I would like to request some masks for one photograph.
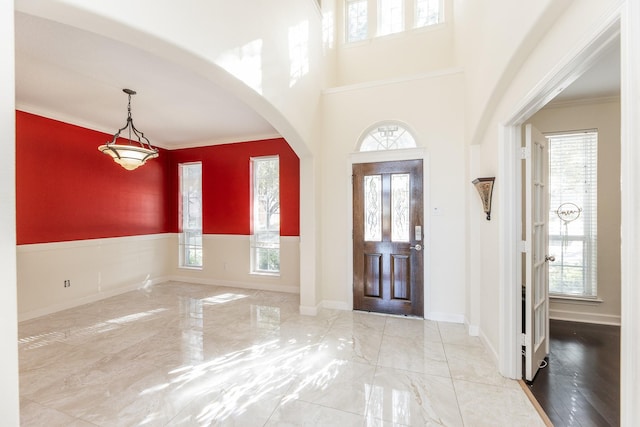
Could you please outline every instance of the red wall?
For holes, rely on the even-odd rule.
[[[160,157],[133,171],[126,171],[96,148],[111,139],[110,135],[27,113],[18,111],[16,115],[16,186],[17,244],[27,244],[173,232],[178,232],[178,164],[184,162],[203,161],[203,230],[205,234],[249,234],[250,208],[250,157],[280,155],[281,236],[299,236],[299,159],[283,138],[170,151],[161,150]]]
[[[167,198],[166,151],[162,151],[159,158],[134,171],[127,171],[99,151],[97,147],[112,139],[110,135],[27,113],[18,111],[16,115],[16,198],[17,244],[40,243],[160,233],[164,233],[170,230]]]
[[[250,157],[279,155],[280,171],[280,219],[282,236],[299,236],[299,159],[285,140],[279,138],[267,140],[209,146],[205,147],[174,150],[169,153],[171,166],[171,194],[175,195],[171,200],[172,205],[171,209],[173,232],[178,232],[178,163],[202,161],[203,178],[203,233],[208,234],[235,234],[246,235],[250,234]]]

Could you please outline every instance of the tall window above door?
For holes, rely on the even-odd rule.
[[[365,40],[371,37],[377,37],[430,26],[444,22],[443,0],[345,0],[345,42],[349,43]]]
[[[252,196],[251,258],[252,272],[257,273],[276,274],[280,273],[280,236],[279,159],[276,155],[266,157],[251,158],[252,183]]]
[[[179,246],[180,253],[179,260],[181,267],[192,268],[202,268],[203,262],[202,237],[202,164],[199,162],[195,163],[185,163],[179,165],[180,197],[181,203],[180,208],[180,223]]]
[[[580,132],[548,135],[549,148],[549,253],[555,257],[555,261],[549,263],[549,292],[555,295],[592,298],[597,296],[597,155],[598,135],[596,130]]]
[[[402,124],[394,122],[382,122],[371,127],[362,138],[359,149],[360,152],[373,151],[390,150],[412,148],[416,148],[416,142],[412,134]]]

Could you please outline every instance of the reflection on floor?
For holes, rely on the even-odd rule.
[[[550,325],[550,351],[548,367],[539,371],[530,387],[533,394],[555,426],[618,426],[620,422],[620,327],[551,320]]]
[[[501,377],[477,338],[468,336],[462,325],[353,312],[323,310],[315,317],[298,315],[298,295],[170,282],[145,290],[136,291],[19,324],[21,418],[23,426],[94,426],[299,425],[373,426],[432,425],[461,426],[534,426],[543,424],[516,382]]]

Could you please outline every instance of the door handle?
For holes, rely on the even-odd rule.
[[[555,260],[555,256],[551,255],[552,256],[547,255],[546,257],[545,255],[545,262],[550,261],[550,262],[554,262]]]
[[[416,251],[420,251],[422,250],[422,246],[419,244],[414,245],[416,246],[410,246],[410,249],[415,249]]]

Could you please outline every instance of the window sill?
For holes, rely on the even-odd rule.
[[[596,305],[604,302],[605,301],[598,297],[591,298],[587,297],[568,296],[558,295],[550,295],[549,297],[551,301],[562,303],[576,304],[589,305]]]
[[[180,266],[177,268],[185,270],[189,270],[202,271],[203,269],[203,267],[187,266]]]
[[[252,271],[254,272],[250,272],[250,275],[260,276],[273,277],[280,277],[280,273],[278,272],[268,272],[256,271]]]

